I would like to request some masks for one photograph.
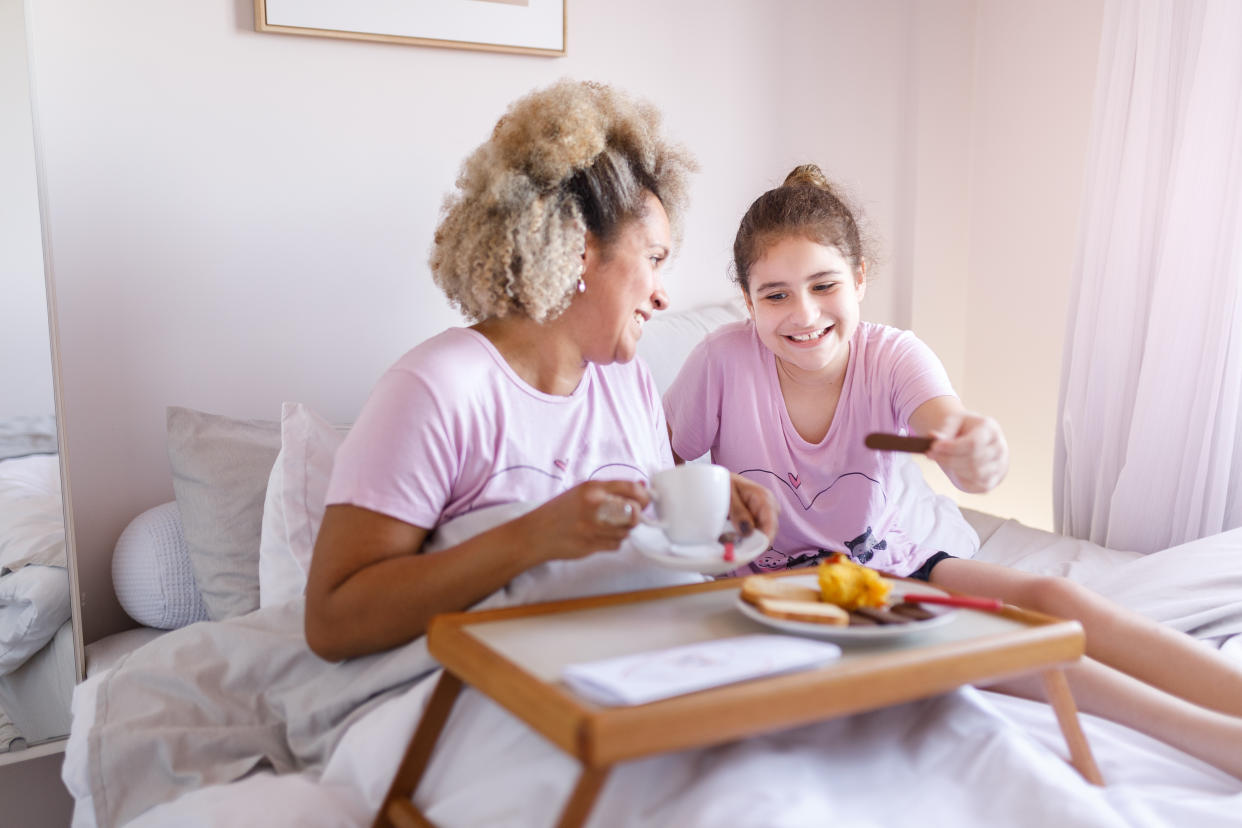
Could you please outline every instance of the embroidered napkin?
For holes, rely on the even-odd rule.
[[[562,672],[562,680],[578,694],[600,705],[636,705],[749,679],[801,670],[826,664],[840,657],[841,649],[836,644],[791,636],[757,634],[703,642],[590,662],[567,665]]]

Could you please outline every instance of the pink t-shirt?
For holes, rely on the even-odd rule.
[[[651,472],[673,464],[658,391],[645,365],[638,360],[624,364],[588,365],[579,385],[569,397],[543,394],[522,380],[487,339],[471,329],[453,328],[435,336],[407,352],[380,379],[336,456],[326,502],[355,504],[427,529],[480,508],[522,501],[543,502],[589,479],[645,480]]]
[[[729,324],[708,335],[689,357],[664,399],[664,408],[673,432],[673,450],[682,458],[694,458],[710,451],[713,461],[766,486],[776,495],[780,507],[779,528],[771,549],[750,565],[755,572],[809,565],[832,552],[845,552],[861,563],[905,577],[938,550],[920,548],[906,536],[898,522],[897,502],[887,494],[895,489],[895,455],[865,448],[863,440],[870,431],[905,432],[911,414],[923,403],[935,397],[955,394],[945,371],[931,350],[910,332],[863,321],[853,337],[841,396],[828,433],[818,445],[804,441],[791,424],[779,385],[774,354],[763,345],[749,320]]]

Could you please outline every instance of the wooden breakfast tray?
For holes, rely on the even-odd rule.
[[[864,645],[842,644],[844,656],[829,665],[801,672],[761,678],[636,706],[600,707],[574,694],[558,679],[565,665],[733,636],[774,632],[744,616],[736,607],[740,578],[563,601],[490,611],[446,614],[433,619],[428,635],[429,650],[445,668],[374,824],[378,828],[430,825],[411,800],[463,682],[484,693],[583,764],[583,771],[558,823],[563,828],[584,823],[613,763],[660,753],[703,747],[944,693],[966,684],[994,681],[1038,671],[1070,750],[1071,762],[1091,783],[1102,784],[1061,667],[1077,660],[1085,649],[1081,625],[1008,606],[1000,614],[960,609],[951,622],[912,635]]]

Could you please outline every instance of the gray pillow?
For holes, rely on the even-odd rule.
[[[258,566],[263,507],[268,480],[281,445],[281,425],[275,421],[241,420],[180,407],[167,408],[167,449],[172,470],[174,491],[195,580],[210,618],[215,621],[244,614],[259,608],[259,581]]]

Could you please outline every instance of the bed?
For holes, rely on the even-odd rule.
[[[0,752],[10,752],[69,732],[69,703],[75,675],[72,640],[70,586],[65,564],[64,525],[54,417],[20,417],[0,420]]]
[[[170,408],[168,443],[176,500],[137,516],[118,543],[112,567],[119,600],[143,627],[87,646],[87,680],[76,689],[63,778],[75,800],[74,825],[228,826],[264,820],[299,826],[369,825],[438,675],[421,639],[393,651],[329,666],[312,655],[301,640],[301,592],[333,453],[343,431],[300,404],[285,404],[279,421],[246,421]],[[1084,715],[1084,726],[1108,786],[1092,787],[1067,763],[1061,733],[1048,706],[970,687],[936,698],[711,749],[657,757],[618,767],[597,803],[591,826],[1004,825],[1146,826],[1239,824],[1242,782],[1133,731]],[[1061,537],[972,510],[965,529],[950,519],[954,505],[930,491],[911,462],[899,498],[917,520],[911,532],[957,550],[1030,571],[1069,576],[1242,661],[1242,529],[1146,556]],[[481,696],[468,690],[459,701],[416,799],[437,825],[551,825],[578,773],[573,762]],[[677,582],[698,576],[647,566],[631,549],[533,569],[478,606],[487,607]],[[662,389],[701,334],[741,313],[730,304],[658,318],[648,325],[640,349]],[[437,530],[434,542],[448,545],[512,514],[475,515]]]

